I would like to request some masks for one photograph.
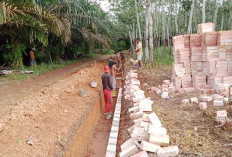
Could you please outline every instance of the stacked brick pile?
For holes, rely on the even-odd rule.
[[[174,85],[179,92],[190,92],[195,89],[199,89],[205,94],[223,93],[228,95],[229,87],[232,83],[232,31],[228,31],[214,32],[214,27],[212,23],[206,23],[198,25],[198,30],[199,34],[190,34],[177,36],[173,38],[173,49],[174,61],[173,66],[172,81]]]
[[[134,124],[127,130],[130,134],[131,138],[121,145],[120,157],[149,157],[147,152],[151,153],[156,156],[160,157],[167,156],[177,156],[179,152],[178,146],[169,146],[169,135],[167,135],[167,130],[163,126],[161,122],[155,112],[152,112],[152,107],[153,101],[152,101],[144,96],[144,91],[140,89],[140,82],[137,78],[138,76],[136,71],[130,71],[126,77],[125,84],[124,89],[125,87],[124,97],[125,99],[133,102],[134,106],[127,111],[130,116],[131,121],[132,120]],[[166,84],[166,88],[168,88],[169,81],[164,81]]]

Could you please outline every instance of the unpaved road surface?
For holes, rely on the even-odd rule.
[[[104,61],[109,58],[109,55],[105,55],[100,57],[96,59],[90,59],[85,61],[81,61],[75,64],[49,72],[45,74],[33,78],[20,81],[10,81],[6,83],[3,84],[5,85],[0,85],[0,115],[5,113],[11,110],[13,105],[14,106],[16,103],[20,103],[19,100],[22,96],[34,91],[36,89],[38,89],[42,87],[47,86],[53,83],[58,80],[69,76],[73,73],[87,66],[90,66],[91,64],[95,64],[95,61]]]
[[[82,122],[94,102],[99,101],[99,94],[102,90],[101,81],[101,76],[104,72],[103,68],[106,63],[105,60],[110,56],[103,56],[96,60],[104,62],[100,63],[96,63],[92,60],[78,63],[35,78],[36,79],[26,80],[5,85],[0,89],[1,93],[1,101],[4,100],[1,104],[0,112],[0,157],[14,157],[37,156],[41,157],[54,156],[63,156],[68,147],[70,137],[73,133],[72,131]],[[87,97],[80,97],[78,91],[82,89],[87,90]],[[90,82],[95,80],[98,84],[98,88],[90,88]]]

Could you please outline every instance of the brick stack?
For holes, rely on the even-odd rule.
[[[207,91],[210,91],[214,93],[215,89],[217,93],[228,92],[228,85],[232,85],[232,31],[228,31],[214,32],[214,28],[213,23],[206,23],[204,24],[198,24],[198,30],[199,34],[183,35],[177,36],[173,38],[173,45],[174,49],[173,51],[174,57],[172,81],[177,90],[182,91],[189,91],[186,89],[193,87],[199,89],[204,93]]]
[[[156,156],[160,157],[167,156],[177,156],[179,152],[178,146],[169,146],[170,140],[167,134],[167,129],[163,127],[162,123],[154,111],[151,114],[153,101],[149,99],[144,97],[144,91],[140,89],[140,82],[137,78],[138,76],[136,71],[130,71],[126,77],[125,83],[124,98],[129,101],[133,102],[133,106],[128,110],[129,118],[133,121],[134,125],[127,129],[130,134],[130,138],[121,145],[121,151],[119,155],[120,157],[124,157],[133,156],[133,157],[148,156],[147,152],[151,153],[152,156]],[[162,86],[162,90],[165,90],[166,94],[172,87],[172,86],[169,80],[164,80]]]

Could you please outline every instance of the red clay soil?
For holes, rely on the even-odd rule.
[[[108,56],[110,55],[106,55],[100,57],[96,59],[88,59],[90,60],[81,61],[75,64],[49,72],[45,74],[29,79],[18,81],[7,81],[1,82],[0,89],[0,115],[12,110],[13,106],[18,102],[20,102],[21,97],[26,94],[44,86],[47,86],[51,84],[60,79],[70,76],[72,73],[77,71],[85,67],[95,63],[96,60],[99,61],[103,61],[110,57]]]
[[[98,123],[95,128],[94,133],[88,148],[88,152],[86,156],[87,157],[103,157],[105,156],[108,143],[108,141],[111,129],[112,122],[112,118],[111,120],[106,120],[104,116],[102,115],[98,122]],[[112,107],[112,111],[114,110],[116,102],[116,98],[114,98],[114,102]]]
[[[96,99],[99,99],[99,92],[102,88],[101,83],[101,77],[105,63],[98,63],[88,67],[93,61],[89,61],[76,64],[38,77],[33,80],[26,80],[10,85],[3,86],[0,90],[1,96],[1,100],[8,100],[1,103],[0,116],[0,156],[3,157],[15,156],[19,157],[32,156],[63,156],[67,148],[70,132],[77,121],[83,121],[87,110]],[[87,97],[79,97],[78,91],[82,89],[87,89]],[[90,88],[90,81],[98,81],[98,88]],[[33,146],[26,143],[26,141],[31,137]],[[57,154],[55,151],[57,148],[64,149]],[[99,60],[103,60],[107,58],[105,57]],[[82,69],[76,72],[73,71],[80,69]],[[19,102],[17,105],[13,102]],[[11,104],[6,103],[11,101]],[[7,99],[12,98],[10,101]]]

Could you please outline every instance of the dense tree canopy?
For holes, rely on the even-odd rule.
[[[97,49],[108,49],[112,48],[118,50],[129,48],[131,41],[133,49],[135,37],[142,37],[144,45],[147,39],[154,38],[154,46],[171,46],[172,42],[172,37],[179,34],[193,33],[197,33],[197,24],[204,22],[215,22],[215,31],[232,29],[232,0],[197,0],[193,1],[187,0],[110,0],[111,8],[110,12],[104,12],[96,1],[92,0],[12,0],[2,0],[0,3],[0,65],[6,62],[17,68],[23,65],[22,59],[28,52],[30,48],[35,47],[37,50],[37,54],[41,61],[48,61],[48,58],[55,60],[64,59],[72,59],[79,56]],[[151,18],[153,22],[145,23]]]

